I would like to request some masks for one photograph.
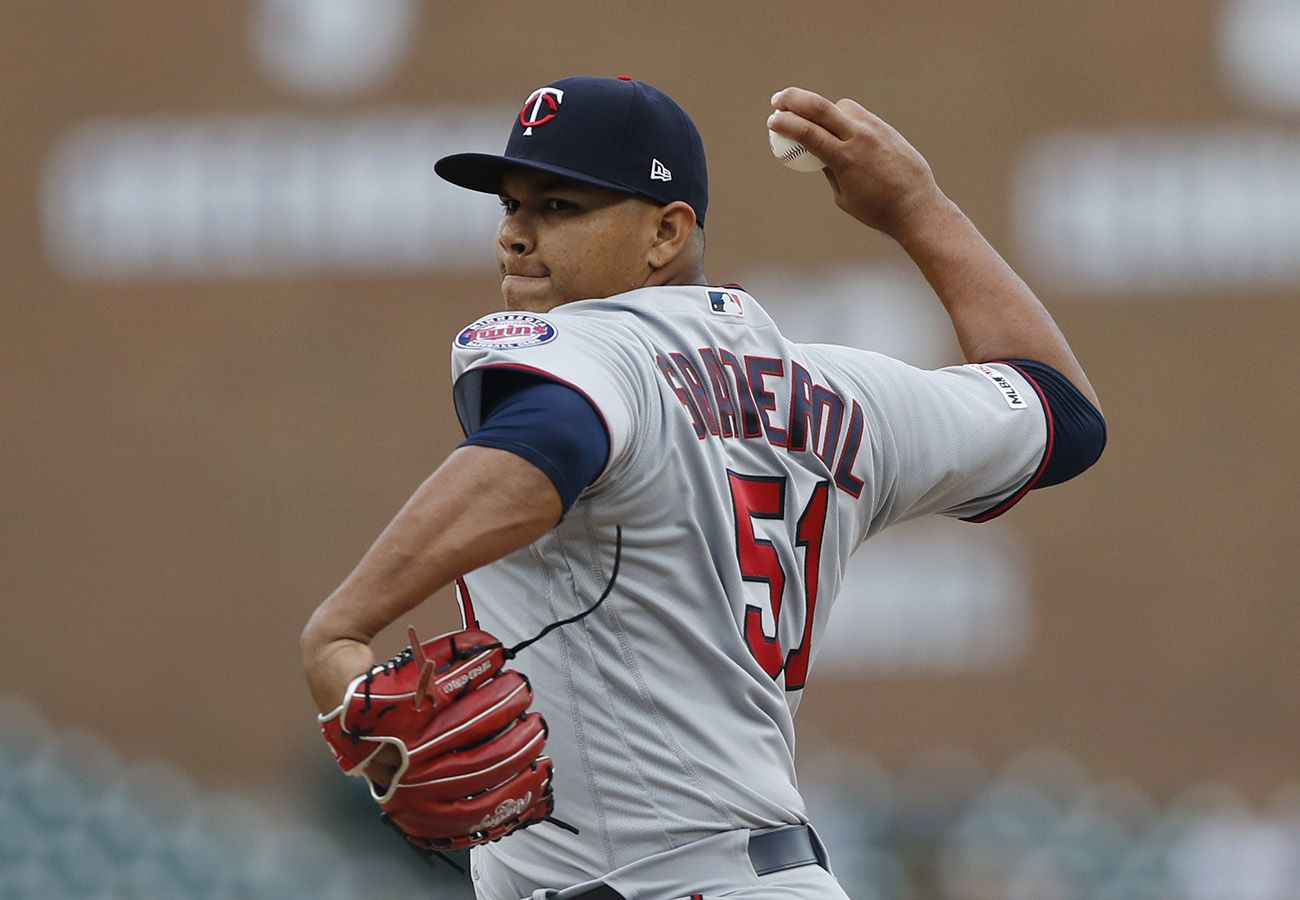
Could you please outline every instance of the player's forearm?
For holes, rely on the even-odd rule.
[[[1010,358],[1034,359],[1052,366],[1064,375],[1100,410],[1098,399],[1063,334],[1036,296],[954,203],[941,195],[912,211],[894,235],[930,283],[949,314],[966,360],[976,362]]]
[[[457,450],[422,484],[341,585],[319,606],[304,630],[302,644],[305,661],[333,642],[366,642],[458,576],[531,543],[553,526],[560,516],[560,502],[549,479],[535,467],[511,453],[481,447],[468,447]]]

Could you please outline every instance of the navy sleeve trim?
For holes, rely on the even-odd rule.
[[[1069,379],[1051,366],[1031,360],[1014,359],[1007,362],[1036,384],[1050,405],[1055,425],[1055,447],[1035,488],[1043,488],[1070,480],[1088,469],[1100,458],[1107,441],[1106,423],[1100,412]]]
[[[1024,358],[993,361],[1010,366],[1030,382],[1042,404],[1047,432],[1044,454],[1034,474],[1012,495],[988,511],[962,520],[977,523],[986,522],[1003,514],[1022,499],[1029,491],[1061,483],[1076,477],[1096,462],[1104,449],[1107,438],[1105,421],[1101,414],[1073,384],[1057,370],[1046,364]]]
[[[565,513],[606,466],[610,446],[603,422],[590,400],[573,388],[538,374],[505,370],[487,372],[481,390],[483,421],[460,446],[485,446],[510,452],[532,463],[552,481]]]
[[[494,363],[472,368],[462,373],[453,386],[453,405],[462,433],[469,435],[481,425],[488,411],[483,405],[482,383],[485,376],[493,376],[497,373],[515,373],[534,377],[539,380],[552,382],[567,387],[585,399],[598,417],[608,443],[613,447],[613,434],[603,413],[590,395],[579,387],[544,370],[521,364],[507,363]],[[475,410],[462,410],[460,400],[462,388],[475,380],[479,383],[479,403]]]

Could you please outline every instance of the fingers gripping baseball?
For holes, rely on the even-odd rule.
[[[324,736],[344,773],[365,777],[385,814],[416,845],[438,850],[460,849],[491,841],[546,818],[552,810],[552,762],[541,755],[546,739],[546,725],[539,713],[528,711],[534,695],[521,673],[503,670],[506,658],[501,642],[486,632],[465,629],[419,644],[412,631],[412,645],[385,664],[373,667],[350,683],[342,705],[319,718]]]
[[[849,98],[834,102],[813,92],[793,87],[777,92],[772,99],[773,112],[768,121],[768,128],[799,142],[821,161],[837,206],[866,225],[894,235],[916,208],[943,197],[924,158],[888,123]]]

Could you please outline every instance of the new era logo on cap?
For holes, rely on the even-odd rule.
[[[653,159],[652,162],[650,176],[650,180],[658,180],[667,182],[672,180],[672,175],[669,169],[657,159]]]

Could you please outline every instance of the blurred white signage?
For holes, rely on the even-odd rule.
[[[88,121],[63,136],[47,160],[42,195],[45,243],[52,262],[64,273],[78,278],[241,277],[325,272],[482,271],[492,267],[491,242],[500,211],[496,198],[451,186],[433,174],[432,165],[442,154],[470,150],[499,152],[509,120],[509,113],[374,111],[334,120],[288,115],[252,115]]]
[[[259,0],[250,20],[250,36],[255,54],[267,72],[288,87],[318,96],[341,97],[375,86],[391,75],[407,56],[414,42],[419,6],[414,0]]]
[[[890,528],[866,542],[851,559],[816,660],[816,673],[849,676],[862,673],[944,673],[999,670],[1013,666],[1023,658],[1031,636],[1031,605],[1018,537],[1012,525],[1004,521],[976,525],[939,517],[929,517]]]
[[[1220,64],[1231,82],[1247,98],[1263,107],[1281,111],[1300,112],[1300,0],[1228,0],[1223,9],[1220,23],[1219,44]]]
[[[1110,133],[1080,133],[1051,136],[1032,147],[1017,169],[1015,187],[1015,223],[1022,254],[1032,272],[1067,290],[1097,293],[1145,293],[1153,296],[1198,290],[1247,289],[1300,284],[1300,134],[1254,128],[1253,129],[1135,130]]]
[[[801,272],[785,270],[765,270],[748,274],[742,285],[761,302],[789,338],[800,341],[839,344],[881,352],[920,367],[933,368],[963,362],[946,314],[922,275],[912,266],[880,265]]]

